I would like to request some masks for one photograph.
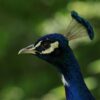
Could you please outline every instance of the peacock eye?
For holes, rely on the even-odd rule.
[[[41,47],[45,49],[49,48],[50,46],[50,45],[49,41],[45,41],[41,43]]]

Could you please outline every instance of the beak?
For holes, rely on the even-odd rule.
[[[34,45],[33,44],[31,45],[26,47],[22,49],[17,53],[19,54],[36,54],[36,51]]]

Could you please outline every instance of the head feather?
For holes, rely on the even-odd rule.
[[[72,10],[71,15],[72,18],[67,28],[67,31],[65,35],[69,41],[70,40],[76,39],[81,37],[86,36],[88,35],[91,40],[94,38],[94,33],[93,28],[89,22],[85,19],[79,16],[77,12],[73,11]]]

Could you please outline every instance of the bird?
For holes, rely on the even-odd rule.
[[[53,33],[47,34],[39,38],[35,43],[28,46],[20,50],[18,54],[22,54],[26,53],[27,54],[31,54],[36,56],[43,60],[44,60],[56,67],[60,73],[62,78],[62,81],[64,85],[65,90],[66,100],[95,100],[94,96],[92,94],[85,84],[83,76],[80,69],[80,66],[69,44],[69,42],[75,39],[80,39],[85,36],[88,36],[92,41],[94,37],[94,31],[92,26],[89,21],[84,18],[81,16],[75,11],[71,11],[70,18],[71,16],[71,19],[67,27],[66,26],[66,30],[65,34],[59,33]]]

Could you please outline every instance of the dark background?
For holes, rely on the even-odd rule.
[[[90,39],[85,39],[85,40],[71,45],[76,56],[80,64],[83,75],[88,87],[94,95],[96,99],[96,100],[100,100],[100,33],[100,4],[99,0],[0,0],[0,100],[65,100],[64,89],[62,83],[60,79],[60,76],[56,69],[51,65],[44,61],[34,56],[30,55],[17,55],[19,50],[24,47],[33,43],[38,38],[46,34],[54,32],[63,32],[66,28],[66,26],[67,20],[71,10],[75,10],[81,15],[89,20],[92,24],[94,28],[95,32],[95,39],[92,41],[87,41]]]

